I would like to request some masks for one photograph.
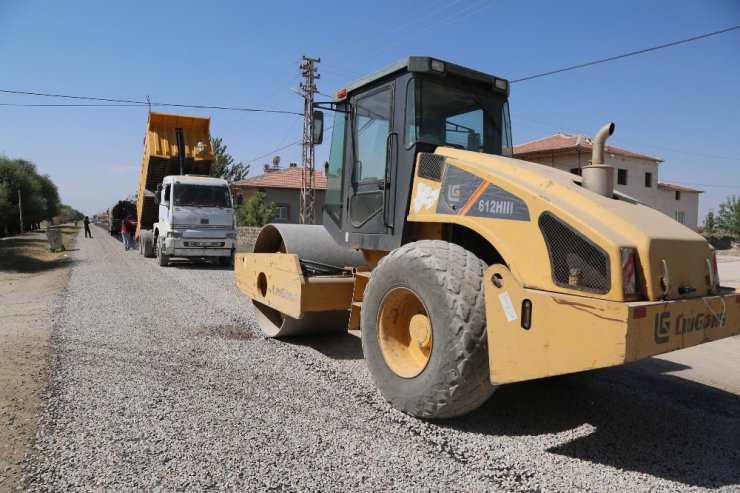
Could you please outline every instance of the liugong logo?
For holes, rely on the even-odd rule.
[[[726,322],[726,318],[724,314],[720,315],[716,315],[712,313],[700,313],[695,316],[687,316],[683,314],[678,315],[675,320],[671,320],[671,312],[663,312],[655,315],[654,332],[654,339],[657,344],[663,344],[669,342],[671,328],[673,327],[674,336],[680,336],[683,334],[710,328],[723,327]]]

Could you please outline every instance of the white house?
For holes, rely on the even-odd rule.
[[[658,210],[693,229],[698,229],[698,208],[699,194],[704,191],[659,181],[658,176],[661,159],[606,145],[604,156],[605,164],[616,167],[615,186],[617,190],[630,196],[645,204]],[[573,135],[561,133],[513,147],[514,157],[521,159],[550,166],[580,175],[580,169],[589,163],[592,152],[592,140],[585,135]]]

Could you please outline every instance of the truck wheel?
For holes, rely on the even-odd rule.
[[[163,242],[162,237],[158,237],[154,243],[156,244],[156,256],[158,260],[159,265],[163,267],[168,266],[169,260],[169,255],[163,254]]]
[[[153,236],[151,230],[141,230],[140,235],[139,242],[141,251],[145,258],[150,258],[154,256],[153,247]]]
[[[484,296],[482,280],[486,264],[470,252],[455,244],[436,240],[410,243],[395,250],[383,258],[372,274],[364,296],[361,317],[363,351],[371,376],[382,394],[393,406],[410,415],[427,418],[449,418],[463,415],[477,408],[491,396],[495,388],[490,382]]]

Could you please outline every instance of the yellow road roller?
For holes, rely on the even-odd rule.
[[[497,385],[615,365],[727,337],[740,333],[740,292],[721,286],[714,251],[700,235],[659,212],[614,189],[614,168],[604,164],[604,147],[615,126],[608,123],[593,137],[593,157],[580,176],[538,164],[513,159],[507,80],[431,57],[408,57],[339,90],[332,102],[317,103],[313,117],[314,143],[322,142],[324,111],[334,113],[322,226],[268,224],[261,232],[252,253],[236,255],[235,283],[252,300],[261,328],[268,337],[284,337],[334,331],[360,330],[364,357],[373,380],[384,397],[401,411],[424,419],[462,416],[485,402]]]

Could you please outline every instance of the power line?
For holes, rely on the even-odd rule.
[[[342,58],[347,58],[349,54],[356,52],[367,46],[372,44],[376,40],[385,37],[398,31],[406,29],[409,26],[417,23],[428,17],[453,7],[462,0],[452,0],[452,2],[446,4],[441,7],[434,10],[430,10],[431,7],[441,2],[441,0],[436,0],[425,6],[427,12],[420,16],[415,12],[407,19],[403,19],[393,24],[388,28],[377,33],[369,39],[362,43],[350,49],[344,49]]]
[[[296,59],[286,68],[282,71],[268,84],[255,91],[249,99],[243,104],[248,105],[254,104],[258,97],[275,87],[280,80],[298,64],[300,63],[300,59]],[[221,125],[224,130],[224,135],[229,135],[235,133],[234,129],[238,124],[241,130],[241,125],[249,116],[242,114],[232,115],[232,117],[223,122]],[[261,104],[266,105],[267,101],[271,100],[276,93],[266,98],[259,97]],[[274,109],[275,107],[269,108]]]
[[[515,83],[534,79],[590,66],[620,59],[682,44],[714,36],[735,30],[740,29],[740,25],[736,25],[725,29],[688,38],[656,46],[635,51],[628,53],[568,67],[509,81]]]
[[[248,163],[251,163],[265,157],[269,156],[287,148],[291,147],[295,145],[303,145],[303,140],[301,139],[294,142],[278,148],[266,153],[251,159],[245,161]],[[332,129],[334,125],[331,125],[324,130],[325,133]]]
[[[23,107],[136,107],[147,106],[140,104],[73,104],[31,104],[9,103],[0,103],[0,106]]]
[[[462,9],[436,23],[424,27],[399,39],[399,41],[388,44],[361,59],[364,60],[383,52],[395,46],[401,45],[425,35],[432,31],[459,21],[476,13],[492,8],[496,3],[490,2],[489,4],[479,8],[478,7],[488,2],[488,0],[480,0],[479,2]]]
[[[259,159],[269,156],[279,151],[295,145],[300,145],[303,143],[303,139],[294,142],[278,148],[273,150],[269,152],[248,160],[246,160],[247,163],[251,163],[258,160]]]
[[[143,105],[190,108],[223,110],[232,111],[272,113],[301,115],[304,113],[280,110],[272,110],[252,108],[242,108],[218,106],[183,104],[156,102],[141,101],[120,99],[92,97],[88,96],[77,96],[57,94],[41,93],[0,89],[1,93],[46,97],[63,98],[83,100],[99,101],[113,103],[120,103],[134,105]]]

